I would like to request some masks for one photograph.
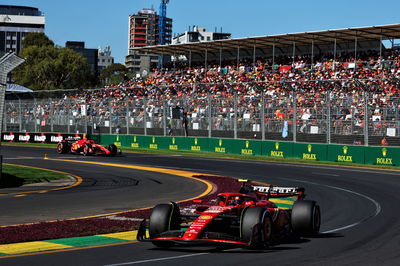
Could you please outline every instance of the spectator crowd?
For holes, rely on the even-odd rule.
[[[362,133],[366,100],[368,107],[368,112],[374,132],[380,135],[382,127],[396,127],[400,105],[399,98],[400,59],[399,50],[386,50],[381,56],[375,51],[358,52],[356,59],[353,54],[344,53],[339,56],[323,55],[315,59],[308,56],[290,57],[277,57],[272,60],[258,58],[254,63],[244,59],[238,63],[226,61],[221,65],[210,62],[208,66],[192,64],[190,68],[182,63],[176,68],[155,69],[147,78],[136,78],[96,90],[81,90],[73,94],[69,93],[58,99],[46,100],[39,104],[26,103],[23,109],[25,118],[45,120],[51,116],[65,117],[67,113],[76,118],[82,118],[88,116],[95,117],[99,124],[105,121],[117,120],[122,117],[127,118],[132,125],[143,126],[145,113],[155,125],[162,123],[163,106],[184,106],[192,124],[208,116],[207,106],[211,106],[214,130],[231,130],[236,107],[236,118],[239,124],[243,122],[243,130],[257,131],[252,124],[260,124],[260,120],[264,119],[266,127],[277,131],[281,130],[277,124],[282,125],[279,120],[291,120],[296,111],[300,132],[307,131],[311,125],[322,127],[321,121],[327,117],[329,107],[334,129],[338,128],[340,134]],[[18,109],[16,105],[7,108],[8,115],[18,115]]]

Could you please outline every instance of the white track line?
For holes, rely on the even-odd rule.
[[[381,211],[381,206],[377,201],[366,195],[350,190],[334,186],[326,185],[313,182],[295,179],[281,178],[283,179],[300,182],[310,184],[321,186],[323,186],[342,191],[350,193],[364,198],[372,202],[375,206],[375,214],[371,217],[364,218],[364,219],[358,222],[352,224],[322,232],[320,233],[324,234],[336,232],[350,228],[358,225],[365,221],[367,219],[376,217]]]
[[[130,265],[137,264],[154,262],[161,261],[177,259],[191,257],[204,255],[211,254],[209,253],[193,253],[195,254],[190,254],[186,255],[176,256],[160,258],[144,260],[136,261],[121,263],[105,265],[106,266],[115,266]]]

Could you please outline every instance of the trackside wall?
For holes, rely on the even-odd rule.
[[[268,141],[216,138],[186,137],[143,136],[139,135],[93,135],[92,138],[104,145],[113,143],[122,148],[127,147],[137,149],[184,151],[201,152],[201,151],[218,153],[248,155],[250,156],[254,155],[267,156],[273,158],[292,158],[313,161],[325,161],[347,163],[352,163],[389,166],[400,166],[400,148],[390,147],[378,147],[350,145],[323,144]]]

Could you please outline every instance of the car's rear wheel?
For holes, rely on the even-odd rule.
[[[110,151],[110,155],[113,156],[117,155],[118,149],[116,145],[115,144],[112,144],[108,145],[108,150]]]
[[[68,152],[69,146],[68,144],[64,142],[59,142],[61,143],[58,143],[57,147],[57,151],[59,154],[63,154]]]
[[[291,217],[291,221],[293,232],[301,236],[315,235],[319,233],[321,221],[321,215],[320,208],[315,201],[305,200],[301,200],[296,202],[293,206]]]
[[[160,235],[161,233],[172,230],[180,230],[180,214],[178,205],[175,203],[171,203],[169,204],[159,204],[154,207],[150,216],[149,227],[149,232],[150,238],[154,238]],[[169,247],[174,245],[174,242],[162,241],[153,241],[153,244],[159,247]]]
[[[245,242],[250,243],[249,249],[250,248],[256,249],[268,247],[272,236],[272,219],[269,211],[265,208],[256,206],[257,207],[250,207],[244,210],[242,215],[241,222],[241,239]]]

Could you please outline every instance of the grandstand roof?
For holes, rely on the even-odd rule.
[[[238,48],[253,49],[255,45],[257,48],[270,47],[273,45],[280,46],[286,46],[293,45],[293,41],[298,45],[315,44],[328,43],[336,41],[339,42],[353,42],[357,36],[357,41],[370,40],[386,40],[400,38],[400,24],[394,24],[392,25],[388,25],[364,27],[319,31],[273,35],[255,37],[251,37],[203,42],[168,45],[149,46],[138,48],[133,48],[132,51],[152,53],[156,54],[171,55],[188,54],[190,50],[193,53],[204,53],[205,50],[212,52],[213,51],[219,51],[221,48],[225,50],[233,50]]]

